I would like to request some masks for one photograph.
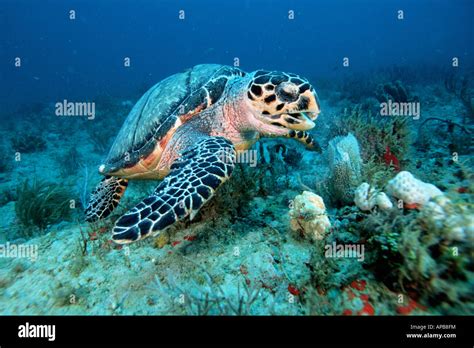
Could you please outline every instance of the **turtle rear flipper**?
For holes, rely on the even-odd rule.
[[[235,150],[231,142],[222,137],[212,137],[206,136],[183,152],[182,156],[172,164],[170,173],[160,184],[152,195],[146,198],[119,219],[114,227],[112,239],[117,243],[123,244],[139,240],[151,235],[155,235],[169,227],[174,223],[188,216],[192,219],[199,210],[212,196],[217,188],[229,178],[233,170],[235,161]]]
[[[100,182],[92,193],[91,193],[88,205],[85,211],[85,221],[91,222],[105,218],[116,208],[128,184],[128,180],[112,176],[105,176]]]

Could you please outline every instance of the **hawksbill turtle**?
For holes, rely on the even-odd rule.
[[[213,64],[202,64],[164,79],[149,89],[132,108],[110,149],[107,158],[99,167],[99,173],[104,176],[93,192],[85,212],[86,220],[90,222],[105,218],[116,208],[131,179],[162,180],[153,193],[118,219],[113,229],[112,241],[122,244],[136,241],[155,235],[188,216],[192,219],[203,205],[212,197],[216,189],[230,178],[235,164],[237,151],[247,150],[261,137],[273,137],[278,136],[296,139],[312,149],[317,144],[307,131],[315,126],[314,121],[320,112],[320,106],[316,92],[307,80],[295,74],[263,70],[247,73],[235,67]]]

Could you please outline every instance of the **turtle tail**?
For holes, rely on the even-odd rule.
[[[128,185],[128,181],[129,180],[112,176],[105,176],[100,182],[92,193],[91,193],[88,205],[85,211],[85,220],[88,222],[93,222],[105,218],[110,215],[112,211],[116,208],[120,200]]]

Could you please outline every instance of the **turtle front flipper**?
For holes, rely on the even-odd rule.
[[[312,136],[309,132],[303,131],[299,131],[291,130],[287,133],[286,137],[295,139],[296,140],[304,144],[308,149],[313,150],[317,152],[321,152],[322,151],[320,146],[318,143]]]
[[[85,221],[91,222],[105,218],[116,208],[124,192],[128,185],[128,181],[129,180],[112,176],[105,176],[100,182],[92,193],[91,193],[88,205],[85,211]]]
[[[191,221],[199,210],[213,195],[216,189],[229,178],[233,170],[235,162],[235,150],[231,142],[222,137],[212,137],[206,136],[193,145],[187,148],[177,160],[171,165],[169,174],[160,184],[152,195],[146,198],[119,219],[114,227],[112,239],[117,243],[123,244],[139,240],[151,235],[155,235],[169,227],[174,223],[190,215]]]

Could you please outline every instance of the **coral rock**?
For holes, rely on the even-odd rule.
[[[320,240],[323,239],[327,231],[331,226],[331,224],[326,213],[326,207],[321,197],[309,191],[305,191],[300,195],[296,195],[289,213],[290,217],[290,226],[293,231],[300,231],[305,235],[307,235],[314,239]]]
[[[417,204],[421,206],[428,202],[432,198],[439,196],[444,194],[437,187],[431,184],[422,182],[423,181],[417,179],[410,173],[406,171],[402,171],[389,181],[387,188],[388,192],[395,197],[402,200],[406,204]]]

